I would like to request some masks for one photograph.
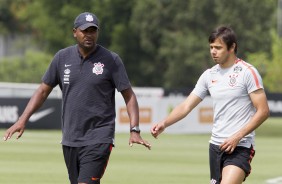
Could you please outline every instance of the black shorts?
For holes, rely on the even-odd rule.
[[[228,154],[225,152],[220,150],[218,145],[210,144],[209,150],[210,170],[210,180],[214,183],[220,183],[222,178],[222,170],[225,166],[230,165],[234,165],[244,170],[246,177],[250,174],[251,170],[251,166],[250,164],[255,154],[255,151],[252,146],[249,148],[237,146],[234,151],[230,154]]]
[[[99,144],[91,145],[83,147],[75,147],[63,146],[63,151],[64,157],[68,172],[69,178],[71,184],[83,183],[94,184],[99,184],[102,177],[106,168],[110,155],[112,148],[112,144],[104,143],[106,144]]]

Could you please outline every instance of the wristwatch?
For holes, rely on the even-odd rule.
[[[131,128],[130,131],[131,132],[133,132],[140,133],[141,131],[139,127],[140,126],[135,126]]]

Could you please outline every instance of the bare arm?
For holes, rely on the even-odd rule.
[[[133,88],[131,88],[121,91],[121,93],[123,97],[126,104],[127,110],[129,116],[130,122],[130,127],[138,126],[139,124],[139,109],[137,100],[135,95],[132,89]]]
[[[251,100],[253,104],[256,109],[256,112],[249,122],[239,131],[227,139],[226,139],[224,143],[220,145],[221,150],[225,150],[227,152],[232,153],[242,138],[250,133],[260,126],[269,116],[269,109],[267,101],[266,95],[263,89],[259,89],[251,93],[250,96]]]
[[[122,91],[121,93],[125,101],[130,121],[130,128],[137,126],[139,126],[139,109],[137,99],[134,92],[133,92],[132,88],[128,88],[128,89]],[[140,133],[135,132],[131,132],[130,134],[129,145],[132,146],[133,144],[134,143],[141,144],[148,148],[149,150],[151,147],[151,146],[147,141],[143,140],[140,134]]]
[[[41,84],[35,92],[28,103],[24,111],[16,123],[9,128],[6,132],[3,139],[6,141],[8,139],[10,139],[15,132],[19,132],[17,138],[17,139],[20,138],[24,131],[25,127],[26,124],[31,116],[36,110],[40,108],[49,95],[53,88],[43,83],[41,83]]]
[[[164,120],[159,123],[155,125],[151,128],[151,133],[155,138],[164,131],[166,127],[170,126],[175,123],[187,116],[202,100],[202,99],[192,93],[185,99],[187,100],[184,101],[176,107],[173,110]]]

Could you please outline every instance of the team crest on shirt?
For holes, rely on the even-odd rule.
[[[240,75],[236,74],[231,74],[233,75],[229,75],[229,79],[230,77],[229,82],[229,86],[234,87],[237,83],[237,77]]]
[[[104,64],[103,64],[99,62],[98,63],[94,63],[94,66],[92,72],[93,70],[93,74],[94,72],[97,76],[98,75],[103,73],[103,70]]]
[[[234,73],[238,73],[242,71],[242,67],[240,66],[236,66],[234,69]]]

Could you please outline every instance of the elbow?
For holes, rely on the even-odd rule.
[[[264,118],[263,119],[265,120],[269,118],[270,116],[270,111],[268,106],[267,108],[266,108],[262,111],[262,115]]]

